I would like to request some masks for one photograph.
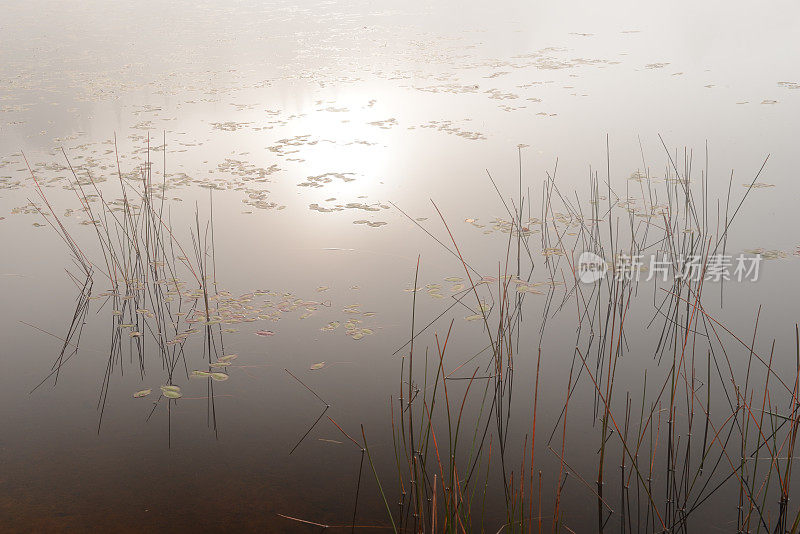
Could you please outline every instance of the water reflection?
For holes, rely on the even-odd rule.
[[[656,531],[662,524],[740,528],[785,522],[793,406],[796,237],[795,173],[796,53],[783,40],[796,31],[796,6],[781,5],[782,15],[738,3],[723,10],[699,6],[458,5],[287,3],[57,4],[8,5],[0,43],[0,239],[7,245],[0,269],[5,321],[0,322],[8,366],[2,384],[3,509],[12,530],[84,528],[86,524],[278,531],[335,525],[391,528],[387,505],[398,528],[478,530],[478,515],[467,517],[457,503],[486,496],[484,526],[508,525],[507,508],[529,525],[534,515],[550,526],[555,509],[577,531],[637,524]],[[757,284],[725,284],[699,286],[617,285],[589,290],[571,277],[578,252],[603,248],[610,262],[625,244],[628,252],[709,253],[724,235],[725,253],[762,254],[762,278]],[[597,450],[605,443],[622,468],[597,490]],[[484,479],[490,451],[506,473]],[[462,419],[458,448],[445,428]],[[536,439],[531,441],[534,398],[538,399]],[[209,495],[227,503],[207,514]],[[628,309],[623,329],[613,309]],[[753,182],[766,153],[769,163]]]

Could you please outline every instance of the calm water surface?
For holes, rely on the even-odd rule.
[[[462,265],[414,223],[450,242],[431,200],[440,208],[469,263],[483,275],[498,275],[509,238],[492,220],[509,216],[486,171],[492,175],[505,201],[529,196],[531,217],[541,216],[542,186],[549,171],[564,194],[587,207],[590,173],[609,174],[618,196],[641,195],[630,174],[647,168],[655,179],[666,176],[670,154],[681,169],[691,157],[694,177],[707,168],[710,227],[723,211],[730,182],[734,207],[769,154],[768,163],[738,216],[727,249],[777,251],[775,260],[764,261],[759,282],[726,286],[726,299],[712,310],[727,327],[749,339],[760,304],[758,347],[766,355],[776,339],[775,366],[794,378],[794,326],[800,310],[797,299],[800,100],[800,50],[792,40],[800,30],[800,10],[795,3],[678,2],[660,6],[639,3],[421,2],[39,2],[4,2],[0,31],[0,291],[2,297],[0,399],[0,516],[7,531],[86,530],[315,531],[280,514],[332,525],[351,524],[361,454],[325,416],[304,439],[325,405],[283,369],[288,369],[331,405],[325,414],[355,437],[363,426],[390,502],[397,502],[389,396],[398,397],[402,347],[409,335],[415,265],[420,256],[420,286],[440,283],[443,299],[425,289],[417,293],[417,321],[426,325],[450,305],[451,277],[465,277]],[[178,379],[184,399],[152,405],[166,376],[154,349],[147,352],[144,374],[127,352],[111,375],[101,420],[97,404],[109,355],[110,308],[93,299],[76,356],[52,379],[31,393],[53,366],[74,311],[78,289],[65,270],[75,271],[68,250],[31,205],[39,202],[23,152],[56,212],[89,254],[98,254],[94,231],[69,184],[66,154],[80,177],[91,173],[111,200],[119,196],[116,168],[134,172],[149,156],[155,183],[166,178],[169,221],[178,239],[189,248],[196,210],[205,222],[213,209],[216,287],[240,306],[279,305],[243,312],[255,321],[223,325],[224,352],[239,355],[227,381],[215,384],[214,420],[210,423],[207,383],[186,377],[205,359],[200,338],[187,343],[187,368]],[[540,393],[542,452],[563,405],[574,345],[575,319],[572,308],[550,321],[543,339]],[[529,294],[525,302],[526,324],[520,336],[510,441],[517,458],[529,428],[543,295]],[[620,390],[640,392],[643,369],[659,372],[652,352],[661,328],[647,328],[653,313],[653,289],[644,285],[635,305]],[[486,345],[480,322],[463,320],[473,313],[457,306],[416,341],[419,355],[455,320],[448,364],[453,368]],[[595,511],[584,504],[588,491],[572,479],[562,504],[570,528],[582,533],[595,529]],[[358,524],[389,527],[373,474],[365,468],[358,504]],[[592,385],[587,379],[572,402],[577,437],[592,423]],[[574,444],[573,466],[593,481],[599,437],[590,448]],[[487,531],[503,523],[501,484],[496,479],[488,496]],[[735,527],[735,504],[698,520],[724,533]],[[543,451],[539,460],[552,488],[559,460]],[[536,236],[533,281],[548,280]],[[356,317],[363,336],[347,334],[345,322]],[[94,296],[108,289],[108,280],[96,275]],[[746,366],[746,352],[736,347],[733,364]],[[280,301],[320,303],[281,310]],[[140,399],[131,395],[148,387],[156,393]],[[453,395],[462,395],[466,383],[453,386]],[[479,400],[464,409],[477,414]]]

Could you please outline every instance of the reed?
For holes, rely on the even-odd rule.
[[[708,147],[699,180],[693,176],[693,152],[670,153],[662,139],[666,157],[663,186],[657,186],[645,161],[634,177],[639,190],[632,196],[628,179],[623,194],[613,189],[609,144],[603,180],[590,168],[588,213],[578,194],[568,195],[557,185],[558,162],[542,183],[540,218],[524,217],[523,207],[532,205],[530,194],[523,196],[521,163],[517,199],[505,197],[490,173],[488,177],[506,213],[507,248],[492,277],[483,276],[466,258],[444,214],[434,202],[445,238],[430,228],[421,228],[460,264],[469,286],[420,330],[416,298],[421,262],[417,262],[412,296],[411,337],[396,353],[402,353],[399,413],[392,416],[398,484],[398,509],[388,510],[397,532],[543,532],[546,517],[553,533],[588,527],[584,519],[573,521],[571,514],[595,500],[594,531],[685,532],[710,523],[700,512],[715,503],[712,517],[719,521],[726,515],[718,503],[728,501],[738,532],[796,532],[800,525],[800,512],[790,511],[791,471],[798,426],[800,375],[800,341],[795,330],[796,371],[791,383],[775,369],[776,339],[767,356],[757,350],[759,308],[749,343],[725,325],[708,292],[709,265],[727,246],[731,228],[767,163],[762,163],[739,200],[732,198],[733,175],[729,178],[724,214],[709,201]],[[548,323],[569,317],[575,336],[563,403],[548,432],[542,435],[539,408],[542,361],[547,361]],[[443,344],[434,329],[456,305],[467,306],[481,319],[486,345],[472,356],[451,364],[446,352],[454,324],[451,318]],[[649,318],[640,332],[646,285],[620,271],[618,259],[655,249],[664,260],[666,270],[683,276],[653,284]],[[511,430],[515,368],[522,357],[535,363],[535,375],[524,382],[532,397],[530,433],[520,437],[522,454]],[[526,323],[525,292],[535,271],[548,279],[537,343],[520,343],[521,335],[532,331]],[[631,357],[632,338],[650,340],[654,366],[647,367],[639,386],[619,382],[619,371]],[[593,285],[579,282],[576,254],[588,250],[611,259],[611,270]],[[420,335],[431,328],[438,361],[433,369],[413,365],[419,358]],[[570,438],[568,414],[596,432],[596,448],[587,447],[590,434],[584,426],[579,443]],[[542,442],[558,461],[554,470],[534,453]],[[699,276],[685,276],[692,257],[701,258]],[[595,458],[595,484],[587,482],[586,465]],[[534,253],[536,233],[545,256],[540,261]],[[486,526],[487,514],[506,518],[499,524]],[[466,405],[472,405],[469,428],[464,428]],[[735,361],[745,351],[744,377]],[[455,399],[454,380],[466,382]],[[499,498],[486,500],[491,488],[499,488]],[[610,471],[608,461],[619,457],[618,470]],[[502,503],[500,509],[487,510],[487,503]],[[432,439],[435,455],[430,457],[427,440]],[[466,443],[461,436],[466,430],[473,436]],[[475,476],[480,465],[485,482]],[[422,225],[398,207],[417,227]]]
[[[164,154],[161,182],[155,182],[151,154],[155,151],[148,137],[144,160],[134,169],[124,173],[121,167],[115,139],[117,188],[101,187],[89,170],[76,170],[63,150],[62,154],[72,176],[69,184],[93,230],[94,240],[79,245],[78,240],[60,219],[30,166],[29,170],[43,208],[38,211],[67,246],[78,272],[67,272],[79,289],[75,312],[65,335],[61,337],[63,346],[50,371],[34,390],[51,380],[56,384],[60,370],[77,354],[81,335],[91,301],[99,300],[101,308],[110,307],[110,344],[97,404],[99,433],[112,379],[116,372],[124,373],[127,361],[134,363],[134,371],[144,380],[151,349],[166,387],[173,386],[179,375],[190,378],[184,345],[190,334],[198,333],[195,324],[203,324],[203,357],[209,365],[224,353],[221,325],[213,320],[215,313],[214,298],[217,293],[214,276],[215,260],[213,249],[213,201],[209,195],[210,219],[201,223],[199,207],[195,206],[194,227],[189,229],[191,256],[180,242],[170,222],[170,210],[166,198],[166,134],[159,150]],[[207,380],[208,424],[217,433],[214,386],[210,376]],[[175,399],[164,396],[162,391],[150,415],[161,405],[166,405],[169,444],[171,442],[171,409]],[[98,276],[108,288],[95,294],[94,289]]]
[[[330,404],[289,370],[284,370],[323,404],[322,412],[288,452],[292,454],[325,417],[359,449],[354,505],[348,524],[332,525],[289,516],[285,519],[323,529],[387,528],[399,532],[572,532],[578,530],[634,532],[685,532],[709,526],[710,517],[742,532],[794,533],[800,529],[800,512],[790,504],[797,487],[792,470],[800,418],[800,328],[794,327],[792,376],[786,372],[786,347],[774,338],[765,352],[759,306],[747,335],[728,323],[722,308],[724,284],[719,284],[719,297],[708,283],[714,259],[727,250],[731,231],[769,158],[765,159],[740,198],[734,198],[731,173],[725,198],[710,200],[708,149],[698,178],[691,150],[670,151],[662,138],[665,157],[662,179],[655,181],[646,160],[621,189],[612,187],[611,149],[607,140],[604,172],[589,168],[587,197],[562,190],[557,163],[544,176],[535,200],[523,181],[521,152],[515,199],[506,196],[490,173],[486,175],[506,216],[495,224],[506,233],[503,252],[486,275],[477,268],[486,258],[470,259],[444,212],[433,202],[441,227],[428,229],[397,206],[398,210],[439,244],[461,269],[467,285],[430,318],[422,317],[416,291],[426,263],[418,256],[414,272],[408,338],[393,353],[400,356],[397,392],[390,397],[388,414],[392,443],[392,473],[382,472],[362,426],[358,441],[328,415]],[[91,300],[111,307],[110,344],[97,403],[99,432],[113,374],[130,366],[143,379],[155,359],[167,387],[190,374],[184,344],[190,334],[203,332],[203,358],[210,366],[225,350],[218,316],[212,197],[207,221],[196,206],[186,249],[176,235],[166,197],[166,156],[161,183],[155,182],[149,141],[145,158],[136,169],[124,174],[117,159],[116,201],[87,171],[76,171],[63,153],[72,174],[70,184],[93,228],[93,243],[80,242],[60,219],[31,169],[41,215],[67,247],[74,267],[68,273],[78,290],[75,310],[63,335],[47,333],[62,341],[61,351],[39,385],[57,381],[62,368],[75,358]],[[388,522],[385,526],[357,524],[365,458],[375,479]],[[655,252],[673,278],[644,285],[622,260]],[[611,269],[594,283],[581,283],[577,256],[585,250],[607,259]],[[480,339],[466,351],[452,348],[461,334],[454,313],[467,309],[480,327]],[[207,424],[217,432],[214,383],[207,377]],[[544,404],[540,385],[564,387],[560,404]],[[626,369],[644,356],[653,358],[636,381]],[[165,406],[169,433],[173,399],[161,393],[151,412]],[[98,279],[109,288],[95,295]],[[551,331],[572,335],[551,340]],[[686,275],[699,264],[698,276]]]

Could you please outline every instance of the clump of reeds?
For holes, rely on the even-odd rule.
[[[668,152],[663,191],[654,186],[647,165],[635,174],[639,197],[632,197],[627,181],[623,198],[611,187],[610,158],[604,179],[591,170],[589,212],[558,188],[555,169],[543,182],[540,219],[522,217],[532,198],[522,195],[521,169],[518,200],[500,197],[509,217],[507,247],[491,287],[463,256],[443,214],[435,207],[447,238],[440,239],[423,229],[460,262],[470,287],[456,296],[446,311],[459,304],[481,315],[487,343],[453,367],[446,358],[453,321],[420,352],[420,338],[444,313],[420,329],[416,315],[417,268],[413,292],[410,341],[402,347],[401,376],[397,397],[391,401],[391,419],[397,475],[397,507],[386,507],[397,532],[573,531],[568,510],[594,503],[596,532],[683,532],[731,517],[737,532],[796,532],[800,523],[800,511],[791,512],[792,466],[800,415],[800,341],[794,327],[795,374],[781,377],[773,367],[775,343],[767,356],[756,351],[757,314],[751,341],[744,341],[707,308],[717,297],[708,294],[705,266],[699,277],[677,276],[672,281],[653,285],[651,326],[654,337],[651,352],[655,365],[636,388],[618,384],[618,370],[630,350],[631,322],[631,306],[647,297],[634,277],[616,276],[617,258],[623,254],[633,257],[655,247],[673,273],[684,273],[688,257],[699,256],[706,267],[710,258],[725,251],[730,230],[763,165],[740,200],[732,207],[731,176],[724,210],[709,208],[707,163],[697,185],[692,173],[692,154],[686,150],[682,168],[677,167],[677,155]],[[548,438],[540,435],[539,377],[548,320],[565,313],[574,313],[575,338],[563,402]],[[514,292],[514,285],[528,283],[535,268],[531,227],[536,224],[545,258],[538,267],[552,283],[545,298],[537,346],[520,346],[525,293]],[[522,458],[508,456],[520,445],[509,441],[515,361],[535,357],[536,375],[530,378],[531,433],[524,435]],[[613,259],[610,272],[594,284],[580,284],[575,261],[582,250]],[[504,522],[485,525],[488,487],[501,484]],[[582,421],[593,420],[594,438],[584,431],[578,446],[569,441],[568,420],[577,410]],[[536,443],[546,439],[546,448],[558,461],[556,472],[543,472]],[[716,503],[712,514],[701,515],[715,496],[729,497],[737,495],[725,511]],[[569,495],[584,495],[584,504],[563,502],[567,483],[577,486]],[[591,390],[594,403],[570,403],[577,391]],[[478,412],[465,429],[465,409],[472,395]],[[744,376],[732,358],[743,351],[748,356]],[[597,460],[594,474],[579,470],[592,455]],[[467,382],[453,394],[455,380]]]
[[[94,241],[81,246],[57,214],[32,170],[31,175],[44,208],[38,210],[68,247],[79,274],[67,272],[79,288],[78,305],[63,341],[62,349],[50,372],[36,388],[53,378],[54,384],[64,364],[76,354],[90,301],[101,300],[101,306],[110,308],[110,345],[97,405],[99,412],[98,427],[99,431],[113,373],[123,371],[129,358],[137,373],[144,380],[149,351],[153,350],[167,387],[172,387],[179,376],[190,377],[183,345],[191,334],[198,333],[195,324],[203,325],[203,354],[210,364],[223,351],[221,327],[213,329],[213,296],[216,292],[213,246],[213,208],[208,222],[201,225],[199,211],[195,210],[194,227],[190,229],[192,245],[188,252],[176,237],[170,222],[169,207],[165,199],[166,183],[166,139],[160,149],[165,154],[161,182],[155,182],[149,137],[144,159],[133,172],[123,173],[117,156],[117,190],[101,189],[99,182],[88,169],[75,169],[64,151],[63,156],[72,174],[69,184],[94,230]],[[216,430],[213,381],[208,378],[208,405],[209,423]],[[153,409],[164,399],[171,415],[172,400],[161,395]],[[93,296],[96,283],[104,284],[107,288]]]

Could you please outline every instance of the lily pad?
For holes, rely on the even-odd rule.
[[[133,398],[139,398],[144,397],[150,394],[153,391],[150,389],[146,389],[144,390],[138,391],[133,394]]]
[[[165,385],[160,388],[163,396],[170,399],[176,399],[181,398],[182,394],[179,386],[171,385]]]

